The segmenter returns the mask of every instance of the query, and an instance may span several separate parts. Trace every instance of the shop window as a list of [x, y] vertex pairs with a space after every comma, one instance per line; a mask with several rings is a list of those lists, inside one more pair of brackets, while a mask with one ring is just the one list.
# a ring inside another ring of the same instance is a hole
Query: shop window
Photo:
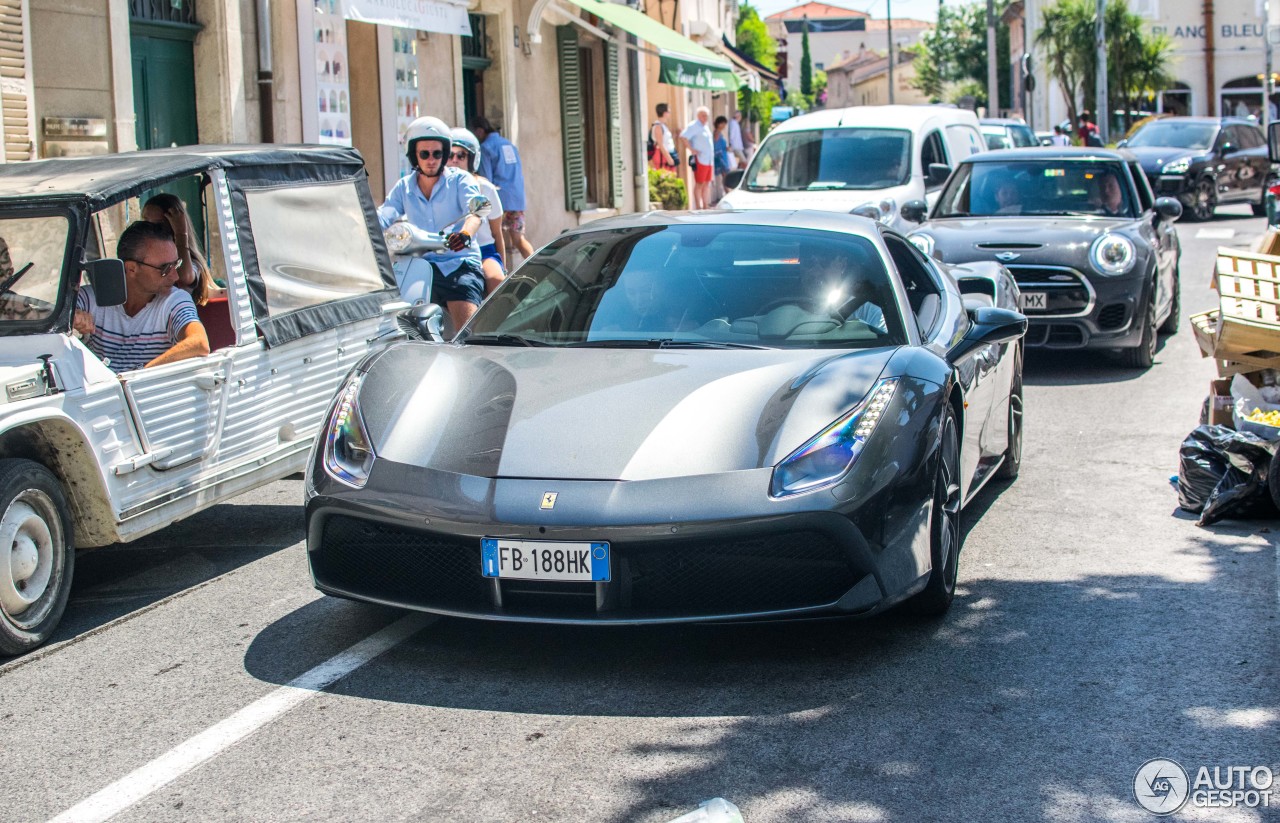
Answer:
[[571, 211], [581, 211], [602, 205], [621, 206], [624, 174], [621, 144], [621, 108], [619, 96], [619, 66], [618, 47], [613, 43], [585, 46], [580, 43], [577, 30], [572, 25], [557, 28], [557, 38], [560, 72], [562, 129], [566, 198], [566, 208]]

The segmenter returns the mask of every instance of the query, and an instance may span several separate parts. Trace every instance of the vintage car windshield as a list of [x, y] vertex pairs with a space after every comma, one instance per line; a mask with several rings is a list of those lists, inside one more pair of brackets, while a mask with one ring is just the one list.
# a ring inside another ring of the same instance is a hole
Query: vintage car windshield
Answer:
[[1052, 159], [962, 164], [948, 183], [933, 216], [939, 218], [977, 216], [1079, 216], [1134, 217], [1134, 205], [1128, 180], [1121, 163]]
[[66, 216], [56, 215], [37, 216], [0, 216], [0, 325], [50, 319], [58, 299], [70, 224]]
[[906, 184], [911, 171], [911, 134], [907, 130], [883, 128], [838, 128], [778, 134], [767, 139], [747, 171], [744, 186], [749, 191], [874, 190]]
[[1207, 151], [1213, 146], [1219, 128], [1216, 124], [1179, 121], [1154, 121], [1140, 128], [1128, 141], [1126, 145], [1130, 147], [1173, 147]]
[[906, 337], [888, 267], [876, 246], [867, 238], [823, 231], [753, 225], [668, 225], [605, 230], [561, 237], [539, 251], [486, 301], [460, 337], [468, 342], [504, 345], [748, 348], [863, 348], [905, 344]]

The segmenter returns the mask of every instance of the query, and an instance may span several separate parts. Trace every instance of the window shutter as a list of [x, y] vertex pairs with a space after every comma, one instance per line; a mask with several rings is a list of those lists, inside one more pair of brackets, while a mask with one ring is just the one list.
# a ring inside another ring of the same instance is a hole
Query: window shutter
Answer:
[[28, 29], [25, 0], [0, 0], [0, 110], [2, 110], [3, 158], [5, 162], [28, 160], [34, 158], [32, 94], [28, 41]]
[[622, 131], [619, 74], [619, 48], [616, 42], [605, 42], [605, 63], [606, 75], [605, 80], [607, 101], [609, 160], [611, 171], [612, 202], [613, 208], [621, 208], [623, 204], [624, 164], [622, 145]]
[[576, 29], [571, 25], [557, 27], [557, 41], [559, 58], [566, 207], [568, 211], [583, 211], [586, 207], [585, 131], [582, 104], [582, 82]]

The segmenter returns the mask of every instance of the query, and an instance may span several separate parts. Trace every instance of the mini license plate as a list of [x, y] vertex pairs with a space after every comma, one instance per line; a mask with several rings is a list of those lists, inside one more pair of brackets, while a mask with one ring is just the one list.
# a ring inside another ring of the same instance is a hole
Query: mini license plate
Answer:
[[1019, 296], [1019, 308], [1023, 310], [1047, 310], [1047, 293], [1041, 292], [1021, 292]]
[[610, 580], [610, 545], [605, 542], [575, 542], [531, 541], [501, 538], [482, 538], [482, 576], [492, 578], [568, 582], [606, 582]]

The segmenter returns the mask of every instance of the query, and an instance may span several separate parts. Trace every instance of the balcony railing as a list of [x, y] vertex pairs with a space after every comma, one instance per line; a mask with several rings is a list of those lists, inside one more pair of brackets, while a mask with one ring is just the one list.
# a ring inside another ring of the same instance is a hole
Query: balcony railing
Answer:
[[188, 24], [193, 25], [197, 24], [194, 6], [195, 0], [130, 0], [130, 19], [141, 21]]

